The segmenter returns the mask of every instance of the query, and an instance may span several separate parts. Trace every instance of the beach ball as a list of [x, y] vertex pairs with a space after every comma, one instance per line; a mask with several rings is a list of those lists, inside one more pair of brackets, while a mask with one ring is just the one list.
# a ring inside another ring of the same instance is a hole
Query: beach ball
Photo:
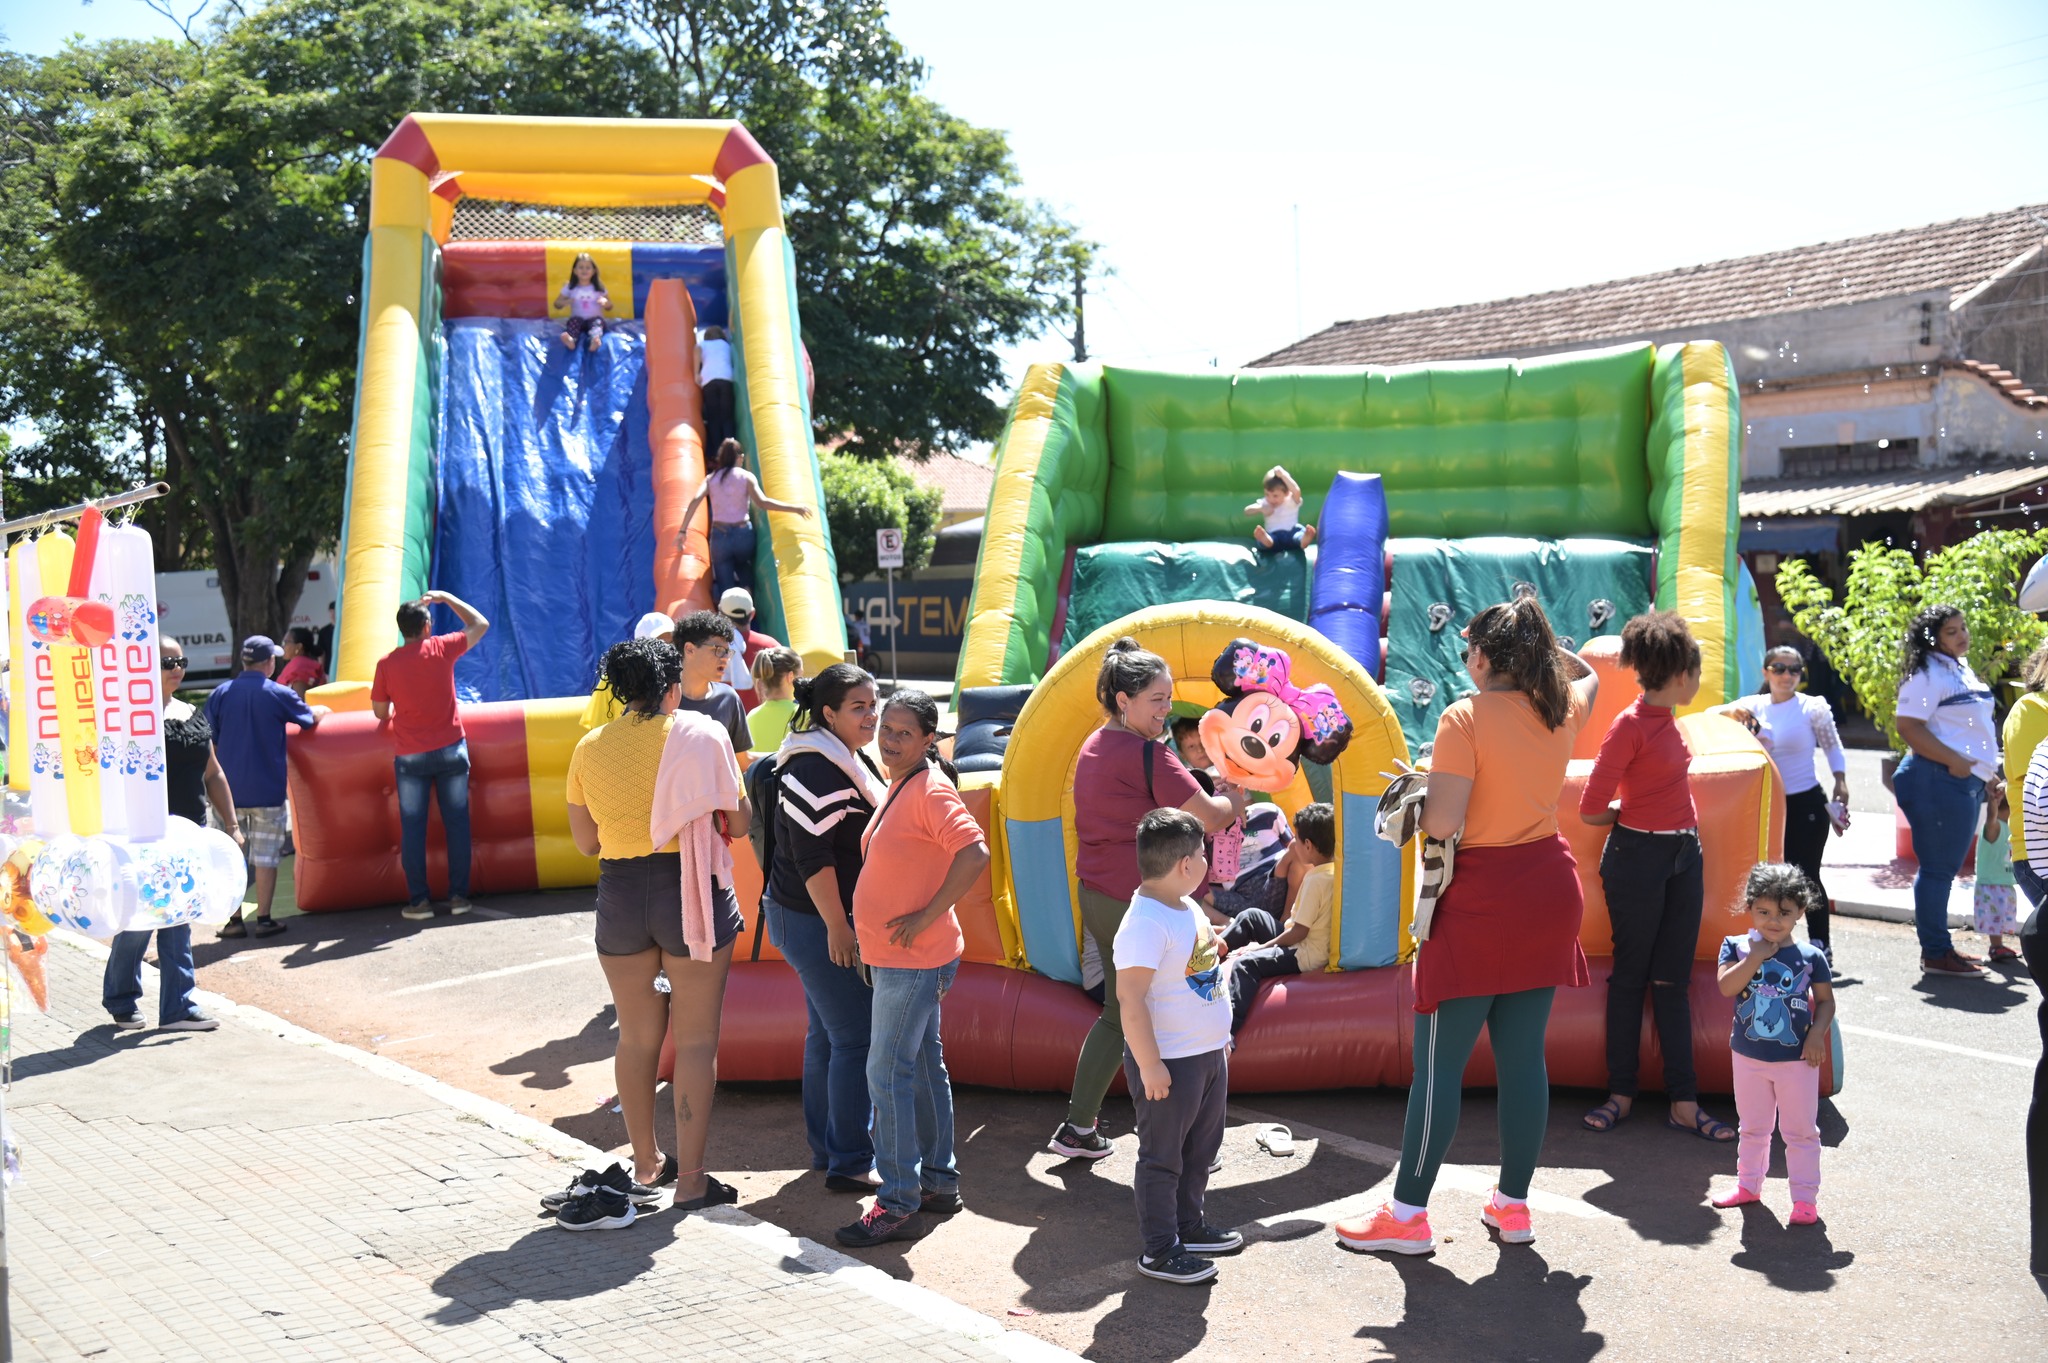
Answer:
[[127, 930], [151, 930], [195, 923], [223, 923], [240, 907], [246, 886], [246, 872], [241, 852], [226, 833], [175, 816], [168, 819], [164, 838], [128, 845], [135, 901]]
[[31, 892], [35, 903], [55, 925], [71, 928], [104, 942], [125, 929], [134, 904], [133, 883], [122, 851], [106, 837], [66, 835], [50, 840], [31, 867]]

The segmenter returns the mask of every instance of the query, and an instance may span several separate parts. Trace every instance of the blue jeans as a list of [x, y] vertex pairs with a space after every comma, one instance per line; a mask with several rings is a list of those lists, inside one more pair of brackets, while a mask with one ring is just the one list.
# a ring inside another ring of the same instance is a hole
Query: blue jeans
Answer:
[[713, 573], [713, 599], [719, 599], [727, 589], [736, 586], [752, 589], [758, 533], [750, 522], [743, 526], [713, 525], [709, 534]]
[[954, 1155], [954, 1112], [949, 1077], [944, 1064], [940, 1028], [940, 1002], [956, 976], [958, 960], [936, 968], [873, 967], [872, 1039], [866, 1064], [868, 1089], [873, 1102], [876, 1166], [882, 1178], [877, 1201], [893, 1214], [917, 1212], [923, 1191], [950, 1192], [958, 1188], [959, 1174]]
[[2048, 896], [2048, 885], [2039, 874], [2033, 871], [2028, 860], [2018, 860], [2013, 862], [2015, 881], [2031, 907], [2037, 910]]
[[1985, 785], [1976, 776], [1957, 778], [1940, 765], [1909, 752], [1894, 775], [1894, 795], [1909, 824], [1918, 869], [1914, 881], [1915, 921], [1923, 959], [1939, 958], [1955, 950], [1948, 925], [1949, 896], [1976, 832]]
[[855, 970], [835, 964], [830, 958], [825, 924], [817, 914], [791, 910], [764, 895], [762, 902], [770, 940], [795, 971], [804, 988], [807, 1010], [802, 1099], [806, 1134], [815, 1166], [835, 1175], [860, 1178], [874, 1168], [875, 1156], [866, 1070], [869, 1053], [874, 993]]
[[394, 761], [401, 826], [401, 858], [411, 903], [428, 901], [427, 838], [430, 791], [437, 797], [444, 826], [451, 896], [468, 897], [470, 884], [471, 850], [469, 807], [469, 762], [466, 740], [429, 752], [397, 756]]
[[[162, 1025], [190, 1018], [195, 1012], [191, 997], [196, 986], [190, 924], [156, 931], [160, 977], [158, 1024]], [[142, 993], [141, 968], [150, 936], [148, 931], [121, 932], [115, 936], [103, 978], [103, 1005], [112, 1017], [123, 1018], [137, 1014]]]

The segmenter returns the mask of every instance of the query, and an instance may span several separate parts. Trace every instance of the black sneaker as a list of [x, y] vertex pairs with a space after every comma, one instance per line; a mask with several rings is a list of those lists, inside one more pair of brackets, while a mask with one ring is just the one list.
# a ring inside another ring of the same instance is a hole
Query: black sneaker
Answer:
[[928, 1215], [946, 1216], [956, 1214], [964, 1210], [964, 1201], [958, 1190], [942, 1191], [925, 1190], [921, 1192], [920, 1211]]
[[220, 1024], [217, 1019], [196, 1011], [183, 1018], [160, 1023], [158, 1031], [185, 1031], [204, 1032], [217, 1030]]
[[587, 1195], [603, 1183], [605, 1175], [596, 1170], [586, 1169], [572, 1180], [564, 1189], [543, 1194], [540, 1200], [543, 1210], [558, 1211], [577, 1199]]
[[617, 1188], [601, 1186], [563, 1206], [556, 1219], [556, 1227], [570, 1231], [584, 1231], [618, 1229], [631, 1225], [637, 1215], [634, 1206]]
[[1142, 1256], [1138, 1262], [1139, 1271], [1148, 1277], [1181, 1284], [1195, 1284], [1207, 1281], [1217, 1276], [1217, 1267], [1212, 1261], [1197, 1257], [1181, 1248], [1177, 1247], [1160, 1257]]
[[242, 938], [249, 936], [247, 926], [241, 918], [238, 916], [221, 925], [216, 936], [221, 939]]
[[1099, 1124], [1083, 1130], [1068, 1122], [1063, 1122], [1049, 1142], [1050, 1149], [1061, 1156], [1071, 1159], [1100, 1160], [1114, 1153], [1114, 1146], [1101, 1135]]
[[121, 1031], [140, 1030], [145, 1025], [139, 1013], [131, 1013], [126, 1015], [115, 1015], [112, 1019], [112, 1024], [116, 1030]]
[[889, 1212], [877, 1201], [858, 1221], [835, 1231], [835, 1238], [841, 1245], [849, 1247], [870, 1247], [894, 1240], [909, 1240], [918, 1238], [923, 1232], [916, 1213], [898, 1214]]
[[286, 931], [286, 924], [269, 917], [257, 917], [249, 927], [249, 932], [256, 937], [266, 937]]
[[1182, 1249], [1191, 1254], [1225, 1254], [1241, 1249], [1245, 1242], [1241, 1233], [1233, 1229], [1216, 1228], [1205, 1221], [1193, 1228], [1182, 1231]]
[[557, 1210], [578, 1198], [603, 1189], [609, 1189], [620, 1194], [637, 1207], [647, 1207], [656, 1204], [662, 1196], [658, 1188], [636, 1182], [620, 1163], [614, 1163], [601, 1173], [587, 1169], [564, 1190], [543, 1195], [542, 1202], [544, 1209]]

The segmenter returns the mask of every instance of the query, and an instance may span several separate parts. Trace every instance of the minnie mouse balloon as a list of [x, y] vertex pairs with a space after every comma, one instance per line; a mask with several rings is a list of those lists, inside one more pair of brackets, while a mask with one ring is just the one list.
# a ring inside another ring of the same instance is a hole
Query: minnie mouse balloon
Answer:
[[1212, 669], [1211, 679], [1226, 696], [1226, 702], [1203, 716], [1199, 726], [1205, 752], [1223, 779], [1251, 790], [1273, 793], [1290, 787], [1302, 757], [1327, 766], [1345, 749], [1351, 737], [1351, 724], [1332, 690], [1323, 684], [1297, 688], [1290, 681], [1291, 661], [1287, 653], [1239, 637], [1226, 646]]

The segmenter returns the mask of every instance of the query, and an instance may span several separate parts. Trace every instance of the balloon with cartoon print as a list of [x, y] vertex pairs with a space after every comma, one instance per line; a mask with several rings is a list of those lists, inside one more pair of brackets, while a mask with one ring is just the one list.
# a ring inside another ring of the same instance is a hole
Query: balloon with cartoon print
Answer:
[[1262, 646], [1247, 638], [1237, 638], [1225, 647], [1212, 668], [1211, 679], [1227, 699], [1201, 718], [1199, 729], [1205, 753], [1224, 780], [1251, 790], [1274, 793], [1291, 787], [1302, 758], [1326, 765], [1344, 751], [1353, 729], [1334, 693], [1328, 686], [1295, 687], [1290, 680], [1291, 660], [1284, 651]]

